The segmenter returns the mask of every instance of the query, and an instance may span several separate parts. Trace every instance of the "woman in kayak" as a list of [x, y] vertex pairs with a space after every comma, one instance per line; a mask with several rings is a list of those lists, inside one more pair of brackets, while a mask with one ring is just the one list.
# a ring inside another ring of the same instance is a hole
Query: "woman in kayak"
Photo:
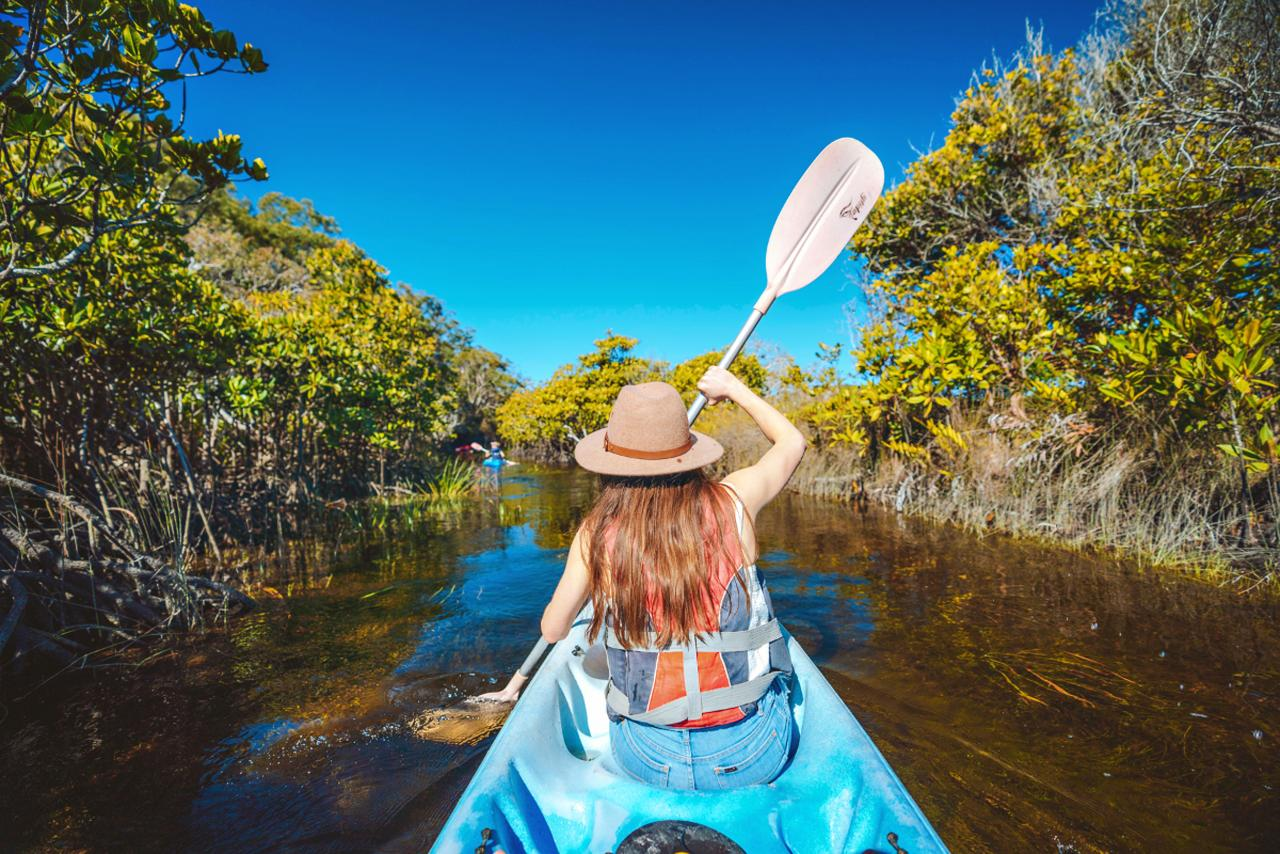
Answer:
[[[690, 430], [678, 391], [663, 382], [622, 388], [605, 429], [588, 435], [575, 447], [575, 458], [584, 468], [603, 475], [601, 493], [574, 538], [562, 577], [541, 621], [542, 637], [552, 643], [564, 638], [588, 598], [594, 606], [589, 638], [603, 638], [608, 667], [607, 697], [613, 756], [630, 776], [656, 786], [683, 789], [729, 788], [771, 781], [782, 771], [790, 753], [794, 729], [789, 700], [791, 665], [769, 597], [755, 566], [754, 518], [780, 492], [802, 459], [806, 444], [803, 435], [781, 414], [727, 371], [713, 366], [697, 385], [712, 405], [730, 399], [749, 414], [773, 446], [754, 464], [714, 482], [701, 470], [724, 453], [716, 440]], [[514, 701], [526, 679], [518, 673], [504, 690], [487, 698]]]

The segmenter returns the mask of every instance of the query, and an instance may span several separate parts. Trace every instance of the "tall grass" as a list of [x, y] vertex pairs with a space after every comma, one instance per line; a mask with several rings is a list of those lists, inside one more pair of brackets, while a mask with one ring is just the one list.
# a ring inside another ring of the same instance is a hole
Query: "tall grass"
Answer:
[[475, 494], [479, 481], [474, 463], [457, 457], [445, 460], [423, 485], [399, 485], [383, 489], [379, 495], [359, 504], [362, 523], [377, 531], [384, 532], [392, 529], [410, 531], [420, 522], [430, 519], [438, 519], [442, 513], [456, 512], [467, 498]]
[[[1274, 480], [1259, 484], [1249, 505], [1241, 502], [1238, 475], [1214, 453], [1183, 446], [1162, 447], [1131, 434], [1116, 433], [1091, 439], [1087, 444], [1063, 440], [1071, 425], [1053, 421], [1033, 429], [978, 412], [955, 412], [951, 422], [964, 438], [964, 447], [938, 453], [929, 466], [888, 454], [873, 463], [849, 447], [818, 448], [808, 454], [790, 487], [804, 493], [874, 501], [898, 511], [952, 523], [974, 530], [996, 530], [1079, 548], [1104, 547], [1154, 564], [1246, 574], [1252, 578], [1274, 579], [1278, 566], [1280, 505]], [[718, 437], [732, 449], [725, 464], [741, 466], [763, 450], [763, 443], [740, 418], [722, 426]]]
[[[1079, 451], [997, 429], [982, 429], [972, 425], [964, 432], [967, 448], [946, 460], [946, 473], [924, 469], [892, 456], [859, 470], [849, 488], [854, 493], [860, 483], [868, 496], [901, 511], [953, 522], [972, 529], [996, 529], [1074, 546], [1111, 548], [1158, 564], [1222, 570], [1247, 567], [1266, 573], [1276, 570], [1275, 519], [1279, 510], [1273, 496], [1260, 507], [1242, 505], [1234, 472], [1212, 455], [1185, 448], [1161, 449], [1124, 436], [1108, 436]], [[1251, 515], [1271, 520], [1259, 526], [1245, 525]], [[803, 489], [820, 474], [805, 474], [798, 485]], [[1253, 526], [1260, 536], [1243, 536]], [[822, 466], [821, 454], [813, 462]]]
[[426, 491], [428, 498], [433, 501], [457, 501], [473, 493], [477, 485], [476, 466], [469, 461], [454, 457], [444, 463], [429, 482]]

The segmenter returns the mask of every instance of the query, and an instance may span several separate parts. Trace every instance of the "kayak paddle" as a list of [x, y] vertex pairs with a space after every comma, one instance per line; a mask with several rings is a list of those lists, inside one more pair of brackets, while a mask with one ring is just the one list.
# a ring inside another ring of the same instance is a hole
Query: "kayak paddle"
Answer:
[[[778, 296], [804, 288], [820, 276], [837, 258], [879, 197], [884, 183], [884, 169], [878, 157], [862, 143], [851, 138], [840, 138], [826, 146], [808, 168], [792, 191], [775, 222], [766, 251], [767, 284], [745, 323], [719, 363], [719, 367], [727, 369], [741, 351], [758, 324]], [[689, 424], [693, 424], [708, 401], [700, 392], [688, 412]]]
[[[828, 269], [848, 243], [879, 197], [884, 185], [884, 169], [878, 157], [862, 143], [852, 138], [841, 138], [827, 145], [803, 174], [786, 201], [774, 225], [766, 250], [766, 286], [742, 328], [719, 362], [719, 366], [726, 369], [740, 353], [762, 318], [779, 296], [802, 289]], [[532, 675], [549, 646], [541, 636], [517, 672], [526, 679]], [[700, 392], [688, 412], [689, 424], [693, 424], [708, 401]]]

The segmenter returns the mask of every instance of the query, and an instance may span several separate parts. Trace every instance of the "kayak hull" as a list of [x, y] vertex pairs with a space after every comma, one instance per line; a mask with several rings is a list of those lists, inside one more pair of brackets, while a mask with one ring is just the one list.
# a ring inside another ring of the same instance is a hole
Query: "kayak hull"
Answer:
[[797, 749], [786, 769], [773, 783], [723, 791], [660, 790], [634, 780], [618, 767], [609, 749], [609, 724], [604, 701], [605, 681], [588, 675], [582, 668], [586, 620], [579, 620], [565, 640], [557, 644], [529, 685], [468, 786], [432, 849], [443, 854], [472, 854], [481, 844], [483, 829], [492, 829], [491, 852], [607, 852], [637, 828], [658, 820], [694, 821], [715, 829], [751, 852], [893, 852], [886, 835], [895, 832], [898, 845], [912, 854], [947, 851], [940, 839], [854, 716], [790, 634], [787, 638], [795, 673], [791, 698], [799, 732]]

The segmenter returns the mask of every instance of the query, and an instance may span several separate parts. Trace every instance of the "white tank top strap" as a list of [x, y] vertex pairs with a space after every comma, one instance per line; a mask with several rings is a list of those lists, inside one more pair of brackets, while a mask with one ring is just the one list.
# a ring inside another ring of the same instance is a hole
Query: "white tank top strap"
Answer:
[[730, 495], [734, 504], [737, 529], [740, 539], [744, 534], [745, 510], [745, 506], [733, 487], [726, 483], [720, 481], [720, 485], [726, 489]]

